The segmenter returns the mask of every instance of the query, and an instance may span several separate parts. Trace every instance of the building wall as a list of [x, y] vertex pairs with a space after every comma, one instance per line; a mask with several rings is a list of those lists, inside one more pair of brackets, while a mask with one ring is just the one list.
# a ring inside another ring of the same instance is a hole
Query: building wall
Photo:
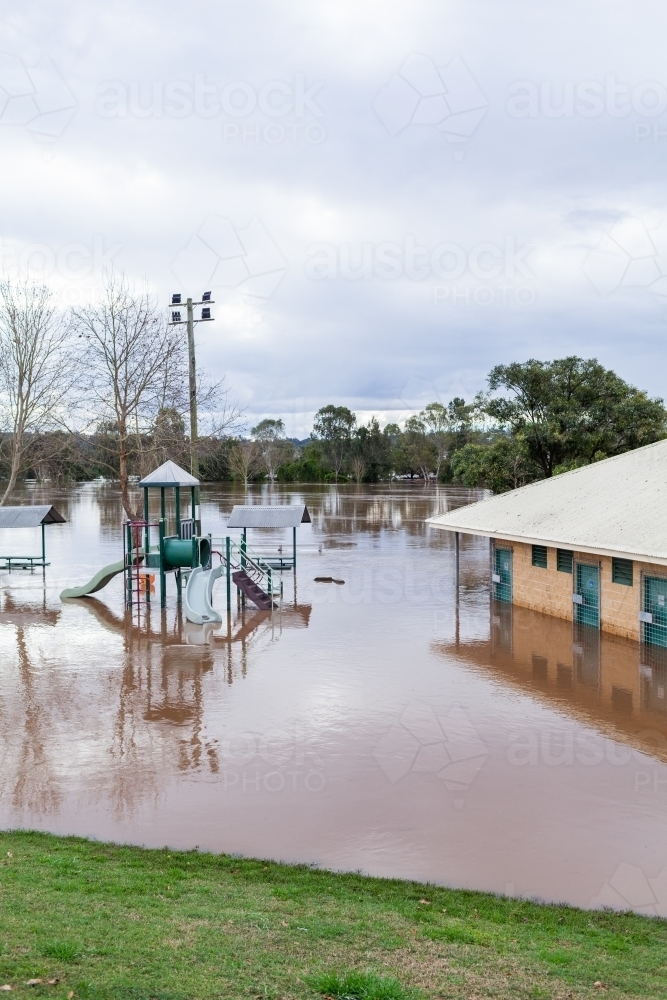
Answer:
[[[532, 566], [532, 545], [523, 543], [494, 541], [495, 548], [511, 548], [513, 554], [512, 563], [512, 600], [514, 604], [570, 621], [573, 619], [573, 607], [574, 574], [559, 572], [556, 567], [557, 549], [547, 547], [547, 569]], [[663, 577], [667, 577], [667, 567], [635, 561], [633, 565], [633, 587], [612, 582], [612, 557], [591, 555], [574, 551], [574, 565], [578, 562], [600, 566], [600, 621], [602, 630], [636, 640], [640, 639], [639, 613], [642, 608], [642, 574]]]

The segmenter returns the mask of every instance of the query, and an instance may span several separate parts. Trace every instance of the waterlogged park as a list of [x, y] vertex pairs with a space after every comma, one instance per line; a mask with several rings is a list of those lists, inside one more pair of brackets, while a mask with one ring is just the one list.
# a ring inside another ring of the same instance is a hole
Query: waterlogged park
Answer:
[[[433, 400], [398, 423], [363, 420], [342, 404], [320, 406], [307, 439], [287, 438], [282, 418], [265, 417], [248, 430], [237, 406], [196, 368], [194, 325], [212, 321], [210, 291], [196, 303], [174, 292], [166, 319], [155, 302], [112, 274], [102, 303], [61, 318], [43, 285], [0, 283], [0, 407], [14, 416], [0, 439], [0, 788], [0, 992], [76, 1000], [186, 1000], [213, 997], [393, 1000], [457, 997], [663, 996], [667, 976], [667, 532], [660, 517], [667, 463], [667, 408], [593, 359], [531, 360], [493, 367], [475, 399]], [[29, 407], [15, 388], [36, 387]]]
[[[560, 507], [607, 489], [600, 477], [619, 460], [635, 464], [615, 479], [636, 479], [666, 446], [658, 444], [496, 497], [460, 486], [410, 483], [291, 486], [201, 482], [169, 459], [132, 487], [142, 517], [126, 518], [115, 483], [19, 484], [14, 505], [0, 508], [2, 553], [2, 687], [0, 805], [4, 980], [14, 993], [101, 997], [278, 996], [586, 996], [662, 996], [667, 908], [667, 698], [667, 623], [660, 598], [667, 559], [656, 534], [649, 544], [626, 534], [621, 558], [610, 509], [597, 538], [595, 522], [554, 521], [552, 500], [538, 492], [561, 490]], [[619, 524], [637, 497], [615, 492]]]

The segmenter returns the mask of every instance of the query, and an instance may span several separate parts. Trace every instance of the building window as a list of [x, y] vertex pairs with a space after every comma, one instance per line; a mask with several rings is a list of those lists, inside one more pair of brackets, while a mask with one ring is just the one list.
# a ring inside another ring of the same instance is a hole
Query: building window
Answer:
[[572, 574], [573, 570], [573, 554], [570, 550], [557, 549], [557, 571]]
[[633, 586], [633, 564], [632, 560], [612, 558], [612, 582], [628, 586]]
[[547, 568], [547, 547], [539, 545], [532, 545], [532, 565], [541, 568]]

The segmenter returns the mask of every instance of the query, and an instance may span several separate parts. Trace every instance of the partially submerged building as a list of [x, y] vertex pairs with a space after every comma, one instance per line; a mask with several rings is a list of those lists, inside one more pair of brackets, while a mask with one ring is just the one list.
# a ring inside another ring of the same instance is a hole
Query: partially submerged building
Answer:
[[667, 647], [667, 500], [667, 439], [431, 518], [428, 524], [450, 532], [490, 537], [490, 571], [493, 598], [624, 636]]

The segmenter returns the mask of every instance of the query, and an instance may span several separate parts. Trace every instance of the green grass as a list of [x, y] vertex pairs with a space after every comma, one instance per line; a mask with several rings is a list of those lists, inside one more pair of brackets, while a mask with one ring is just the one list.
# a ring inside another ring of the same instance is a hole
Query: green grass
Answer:
[[[617, 997], [655, 998], [667, 995], [667, 922], [631, 914], [583, 911], [425, 885], [217, 855], [124, 847], [33, 833], [0, 833], [0, 983], [13, 986], [10, 996], [84, 1000], [191, 1000], [220, 998], [398, 1000], [434, 998], [518, 998]], [[42, 979], [45, 983], [27, 987], [28, 979]]]
[[418, 1000], [420, 993], [404, 988], [398, 979], [367, 972], [349, 972], [342, 975], [334, 971], [310, 977], [306, 981], [317, 993], [340, 1000]]

